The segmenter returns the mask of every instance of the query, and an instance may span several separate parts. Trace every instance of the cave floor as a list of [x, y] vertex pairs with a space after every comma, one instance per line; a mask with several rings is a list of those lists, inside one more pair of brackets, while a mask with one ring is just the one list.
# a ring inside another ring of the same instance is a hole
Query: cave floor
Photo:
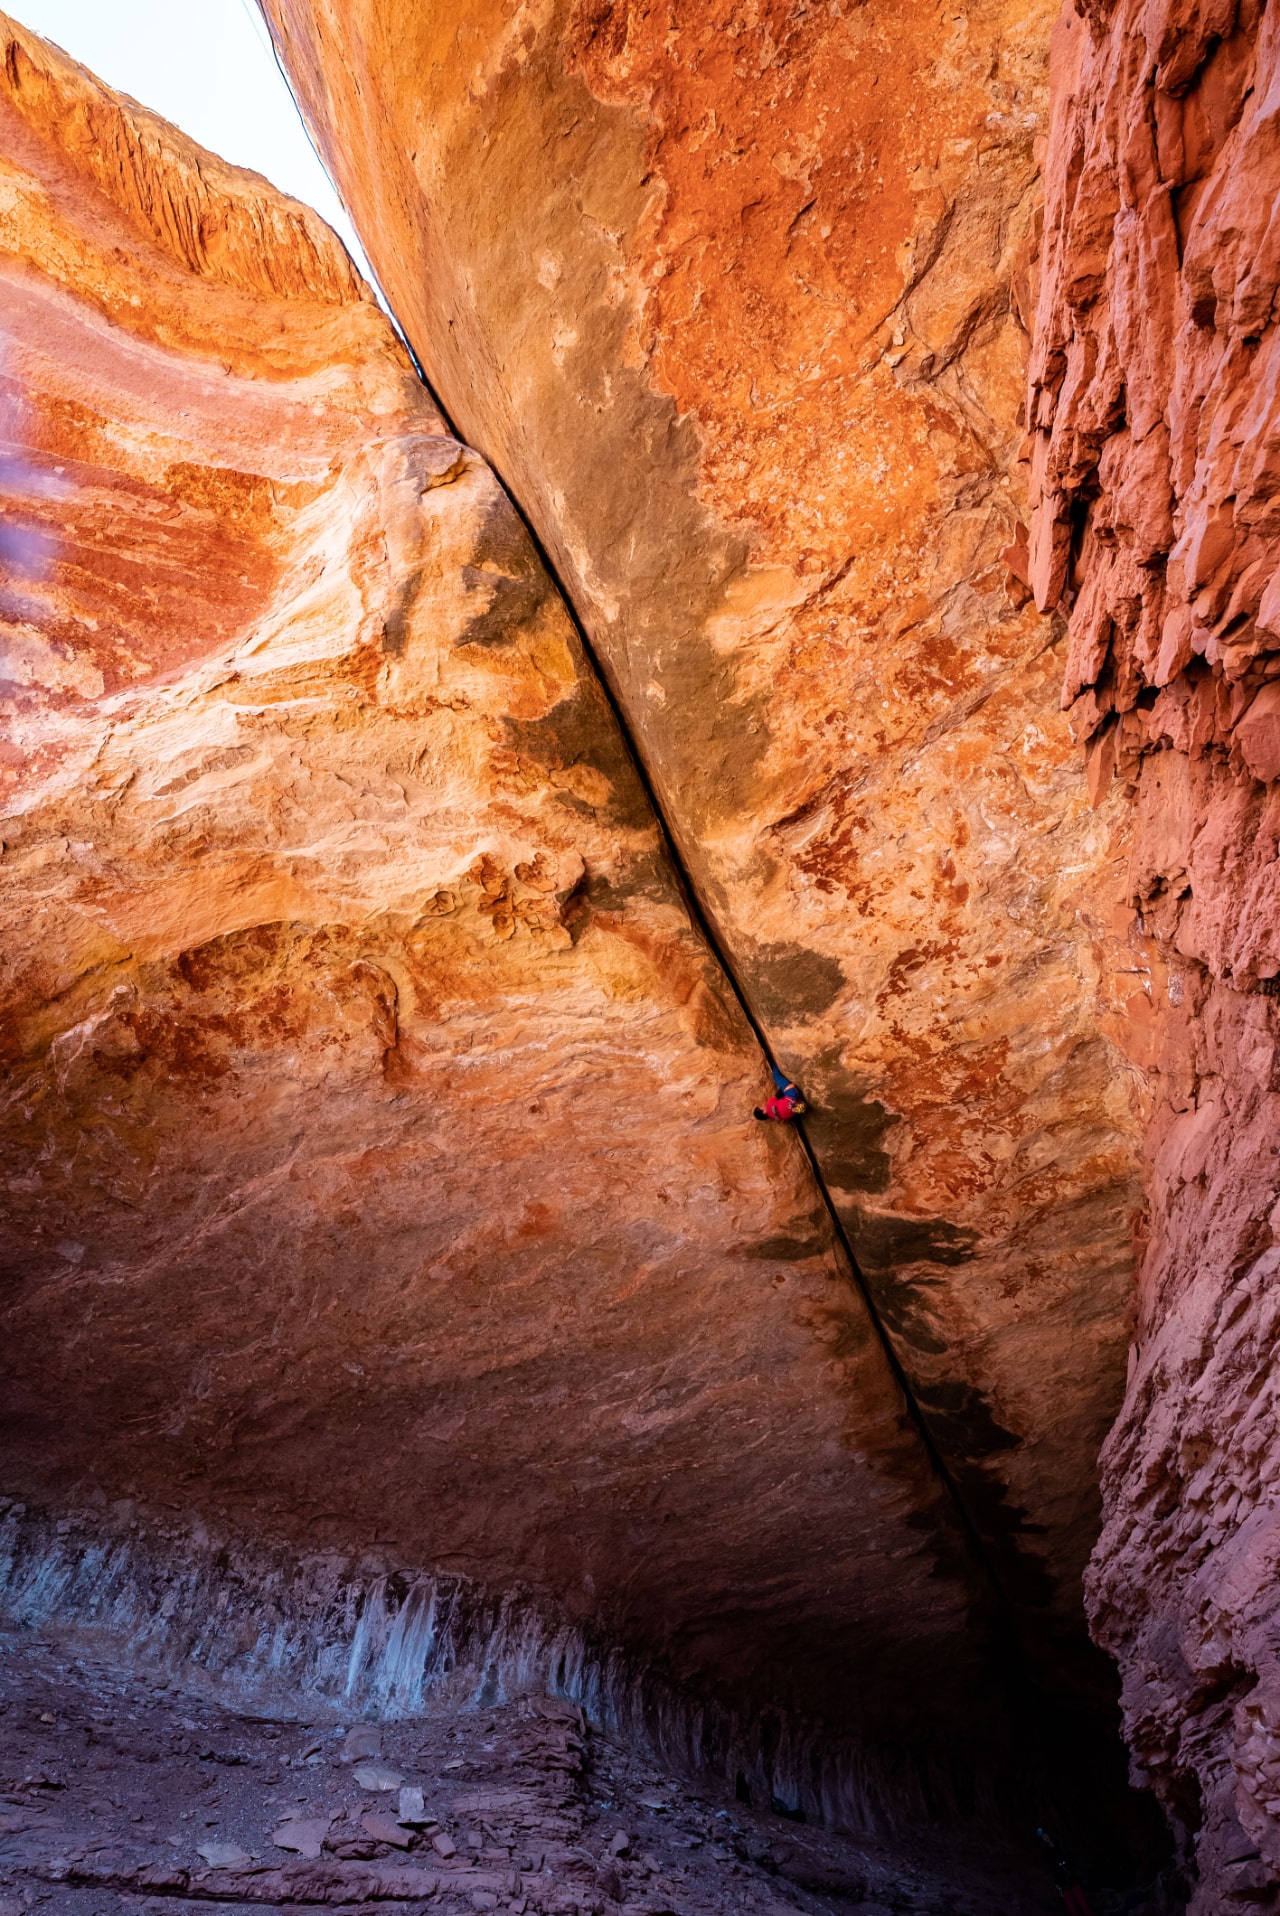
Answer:
[[[362, 1727], [354, 1751], [352, 1722], [308, 1700], [305, 1716], [271, 1705], [260, 1714], [118, 1665], [98, 1645], [12, 1629], [0, 1633], [0, 1916], [38, 1909], [77, 1916], [316, 1907], [405, 1911], [628, 1912], [630, 1916], [849, 1911], [865, 1916], [1036, 1916], [1060, 1907], [1051, 1889], [1017, 1859], [933, 1838], [919, 1845], [852, 1840], [749, 1808], [701, 1780], [695, 1789], [585, 1725], [575, 1705], [539, 1697], [495, 1708], [439, 1707], [423, 1717]], [[424, 1808], [400, 1800], [401, 1787], [423, 1791]], [[396, 1823], [407, 1807], [416, 1826]]]

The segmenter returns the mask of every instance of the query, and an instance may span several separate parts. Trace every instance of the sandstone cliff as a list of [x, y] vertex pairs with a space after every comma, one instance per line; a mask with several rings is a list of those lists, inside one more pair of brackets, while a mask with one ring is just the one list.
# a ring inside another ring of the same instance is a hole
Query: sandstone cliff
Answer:
[[806, 8], [605, 5], [266, 0], [281, 54], [409, 340], [455, 422], [491, 459], [533, 521], [602, 661], [699, 893], [757, 1017], [814, 1099], [809, 1135], [880, 1309], [993, 1565], [1059, 1673], [1097, 1520], [1094, 1461], [1122, 1389], [1143, 1086], [1118, 1046], [1132, 994], [1120, 901], [1128, 816], [1119, 798], [1090, 815], [1076, 752], [1059, 709], [1061, 625], [1040, 617], [1000, 561], [1025, 509], [1016, 465], [1051, 14], [1046, 4], [992, 0], [944, 16], [926, 4]]
[[1034, 499], [1029, 569], [1042, 603], [1070, 609], [1066, 697], [1098, 797], [1118, 788], [1134, 799], [1137, 827], [1126, 887], [1135, 915], [1129, 959], [1155, 1013], [1149, 1051], [1155, 1102], [1137, 1332], [1124, 1410], [1102, 1456], [1107, 1518], [1089, 1585], [1095, 1630], [1123, 1668], [1126, 1721], [1138, 1771], [1157, 1790], [1199, 1861], [1198, 1912], [1266, 1906], [1280, 1868], [1280, 1687], [1277, 1680], [1280, 1442], [1275, 1405], [1280, 1217], [1280, 1025], [1275, 997], [1280, 960], [1280, 518], [1277, 514], [1280, 184], [1280, 19], [1247, 0], [1201, 7], [1120, 3], [1067, 12], [1059, 32], [1042, 273], [1029, 401]]
[[[908, 1799], [932, 1756], [1006, 1735], [992, 1617], [1064, 1697], [1100, 1693], [1079, 1629], [1082, 1566], [1105, 1508], [1086, 1591], [1095, 1635], [1120, 1663], [1129, 1745], [1197, 1869], [1196, 1916], [1267, 1905], [1280, 1871], [1275, 1365], [1280, 1239], [1280, 520], [1275, 516], [1278, 26], [1257, 0], [1079, 0], [1054, 27], [1047, 3], [734, 9], [486, 0], [262, 0], [279, 47], [445, 420], [338, 243], [311, 212], [205, 153], [0, 16], [0, 872], [6, 1484], [55, 1512], [14, 1521], [0, 1579], [41, 1617], [137, 1616], [163, 1587], [167, 1634], [226, 1666], [265, 1655], [234, 1616], [271, 1612], [279, 1656], [315, 1660], [315, 1614], [347, 1615], [356, 1688], [424, 1683], [423, 1617], [452, 1605], [455, 1651], [504, 1682], [570, 1657], [583, 1686], [836, 1819]], [[808, 1142], [748, 1119], [763, 1080], [760, 1035], [811, 1092]], [[55, 1515], [116, 1499], [97, 1559]], [[241, 1608], [203, 1631], [219, 1579]]]
[[257, 178], [228, 168], [0, 17], [0, 271], [4, 320], [3, 849], [4, 1487], [55, 1502], [130, 1498], [310, 1550], [355, 1551], [371, 1574], [420, 1565], [548, 1610], [676, 1683], [856, 1724], [864, 1740], [901, 1739], [921, 1747], [975, 1722], [982, 1590], [793, 1138], [751, 1124], [764, 1075], [758, 1047], [681, 900], [653, 814], [563, 605], [492, 472], [447, 431], [385, 319], [327, 228]]

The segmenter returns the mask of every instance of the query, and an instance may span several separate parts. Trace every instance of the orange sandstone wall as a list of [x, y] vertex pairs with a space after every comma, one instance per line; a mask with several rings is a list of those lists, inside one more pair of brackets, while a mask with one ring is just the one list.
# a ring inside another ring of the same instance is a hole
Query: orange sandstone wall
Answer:
[[339, 244], [311, 213], [205, 153], [0, 16], [0, 311], [4, 314], [0, 934], [4, 1489], [60, 1502], [126, 1497], [385, 1567], [424, 1565], [545, 1606], [679, 1682], [856, 1724], [867, 1741], [891, 1735], [927, 1745], [976, 1720], [981, 1598], [947, 1507], [796, 1151], [749, 1121], [763, 1076], [758, 1051], [672, 880], [654, 818], [566, 611], [493, 474], [450, 434]]
[[1280, 19], [1251, 1], [1091, 4], [1060, 24], [1042, 272], [1029, 402], [1033, 496], [1029, 568], [1042, 604], [1062, 606], [1071, 619], [1065, 695], [1099, 801], [1120, 790], [1135, 808], [1136, 834], [1128, 869], [1131, 963], [1160, 1012], [1152, 1050], [1154, 1106], [1137, 1330], [1124, 1409], [1103, 1453], [1106, 1523], [1089, 1580], [1094, 1630], [1123, 1668], [1126, 1722], [1137, 1771], [1159, 1792], [1200, 1868], [1196, 1913], [1271, 1907], [1280, 1870], [1280, 1681], [1277, 1677], [1280, 1447], [1275, 1404], [1280, 1258], [1280, 432], [1278, 292], [1280, 288]]
[[1026, 510], [1018, 451], [1052, 16], [1048, 3], [747, 5], [391, 0], [264, 0], [281, 55], [413, 349], [458, 427], [491, 458], [534, 525], [607, 673], [681, 851], [756, 1014], [813, 1097], [810, 1137], [898, 1350], [998, 1574], [1055, 1663], [1081, 1615], [1080, 1576], [1098, 1525], [1095, 1458], [1122, 1394], [1144, 1086], [1127, 1048], [1146, 1005], [1124, 942], [1128, 808], [1118, 796], [1092, 812], [1060, 704], [1062, 624], [1038, 614], [1001, 560]]

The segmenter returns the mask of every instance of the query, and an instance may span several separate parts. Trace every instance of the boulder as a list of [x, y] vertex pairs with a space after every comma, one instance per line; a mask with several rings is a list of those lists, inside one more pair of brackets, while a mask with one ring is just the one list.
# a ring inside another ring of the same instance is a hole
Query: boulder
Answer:
[[[867, 1746], [897, 1733], [905, 1685], [925, 1748], [980, 1721], [981, 1587], [795, 1140], [751, 1122], [765, 1076], [758, 1046], [685, 901], [644, 787], [564, 604], [493, 471], [449, 429], [341, 245], [312, 212], [199, 148], [0, 17], [0, 231], [6, 423], [0, 984], [4, 1038], [4, 1486], [56, 1510], [114, 1505], [129, 1536], [172, 1505], [228, 1534], [373, 1565], [389, 1614], [396, 1569], [469, 1579], [500, 1633], [506, 1592], [605, 1645], [678, 1688], [844, 1719]], [[117, 1554], [103, 1547], [60, 1586], [93, 1618]], [[421, 1685], [425, 1638], [400, 1642], [404, 1685]]]
[[1002, 555], [1020, 549], [1026, 485], [1017, 459], [1053, 4], [1008, 0], [946, 14], [922, 0], [746, 12], [692, 0], [676, 9], [555, 0], [532, 11], [479, 0], [463, 16], [438, 0], [263, 0], [280, 53], [393, 307], [456, 427], [491, 459], [538, 533], [607, 677], [720, 947], [784, 1066], [809, 1094], [808, 1138], [928, 1427], [1047, 1676], [1083, 1638], [1078, 1581], [1097, 1527], [1095, 1458], [1122, 1391], [1141, 1114], [1137, 1079], [1122, 1053], [1130, 965], [1116, 895], [1130, 818], [1119, 801], [1095, 816], [1060, 705], [1059, 623], [1039, 616]]

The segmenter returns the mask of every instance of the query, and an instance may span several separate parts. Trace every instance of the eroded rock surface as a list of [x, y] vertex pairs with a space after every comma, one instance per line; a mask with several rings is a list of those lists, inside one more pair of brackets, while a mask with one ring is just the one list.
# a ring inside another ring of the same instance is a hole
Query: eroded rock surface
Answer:
[[646, 799], [566, 613], [492, 473], [446, 431], [381, 313], [317, 218], [118, 99], [22, 29], [0, 19], [0, 271], [6, 334], [3, 856], [4, 1443], [9, 1490], [216, 1512], [293, 1547], [358, 1547], [547, 1605], [680, 1684], [794, 1709], [939, 1752], [953, 1733], [1000, 1736], [998, 1701], [976, 1706], [982, 1592], [792, 1140], [750, 1122], [763, 1077], [758, 1049], [680, 900]]
[[1094, 1629], [1122, 1664], [1127, 1729], [1138, 1763], [1194, 1849], [1202, 1881], [1193, 1908], [1205, 1914], [1273, 1905], [1280, 1864], [1280, 1687], [1277, 1680], [1280, 1441], [1275, 1402], [1280, 1260], [1280, 1018], [1280, 605], [1278, 241], [1280, 19], [1255, 5], [1120, 4], [1063, 16], [1048, 166], [1045, 241], [1029, 405], [1033, 483], [1030, 572], [1042, 602], [1071, 612], [1066, 696], [1098, 797], [1122, 787], [1137, 807], [1129, 880], [1135, 1055], [1152, 1072], [1149, 1207], [1128, 1398], [1102, 1458], [1107, 1519], [1090, 1578]]
[[1140, 1106], [1136, 1075], [1115, 1047], [1129, 984], [1117, 975], [1115, 918], [1128, 814], [1120, 802], [1092, 816], [1060, 706], [1059, 626], [1040, 617], [1000, 561], [1025, 508], [1015, 469], [1051, 10], [1040, 4], [822, 6], [441, 5], [391, 0], [266, 0], [280, 50], [397, 313], [453, 420], [492, 459], [538, 530], [606, 668], [684, 857], [757, 1016], [815, 1104], [808, 1132], [899, 1352], [988, 1550], [1041, 1648], [1078, 1627], [1081, 1571], [1097, 1525], [1094, 1458], [1121, 1396]]
[[986, 1916], [994, 1907], [1047, 1916], [1058, 1900], [1022, 1857], [1006, 1852], [976, 1856], [961, 1842], [847, 1842], [738, 1803], [729, 1791], [691, 1787], [588, 1725], [573, 1702], [537, 1695], [510, 1702], [441, 1704], [411, 1723], [375, 1724], [333, 1709], [241, 1702], [129, 1669], [98, 1643], [68, 1665], [75, 1642], [3, 1630], [0, 1644], [0, 1907], [29, 1909], [37, 1900], [64, 1916], [124, 1916], [125, 1911], [298, 1909], [340, 1905], [345, 1910], [526, 1912], [690, 1916], [823, 1916], [854, 1903], [870, 1916]]

